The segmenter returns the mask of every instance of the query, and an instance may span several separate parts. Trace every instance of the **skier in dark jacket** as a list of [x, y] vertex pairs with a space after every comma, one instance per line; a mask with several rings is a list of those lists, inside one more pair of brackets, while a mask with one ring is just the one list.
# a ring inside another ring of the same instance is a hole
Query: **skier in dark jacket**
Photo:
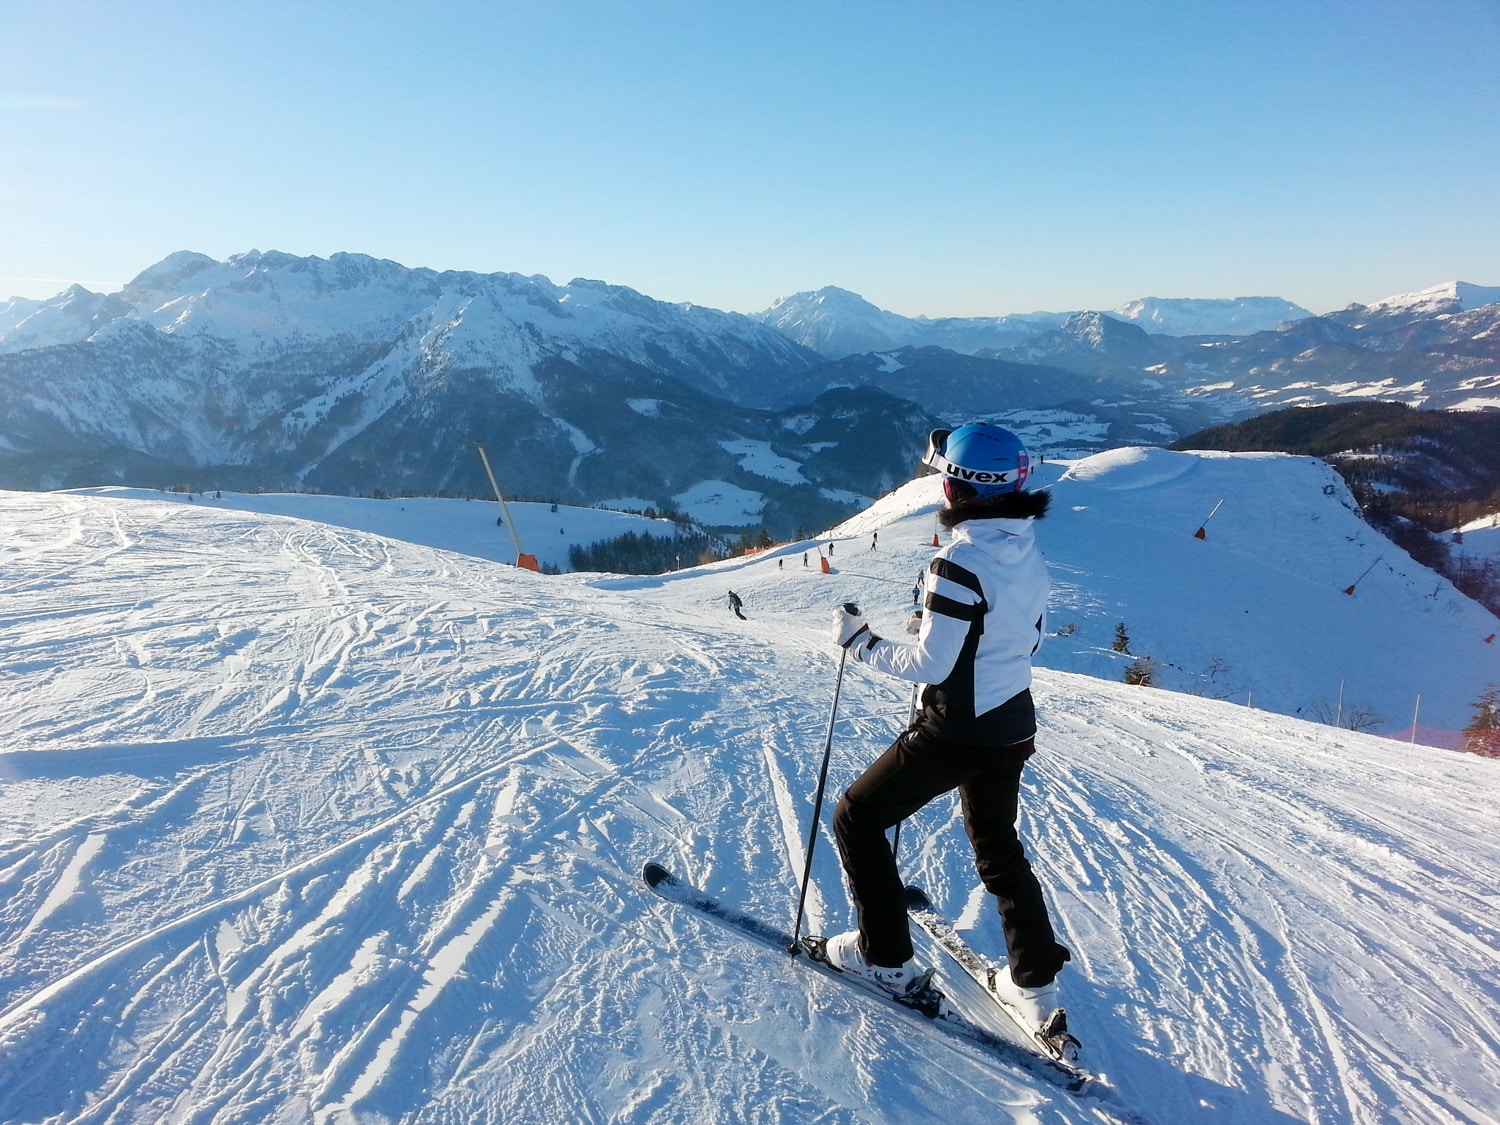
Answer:
[[958, 788], [980, 878], [996, 898], [1006, 938], [1011, 980], [996, 983], [1037, 1028], [1058, 1008], [1057, 975], [1071, 953], [1055, 939], [1043, 894], [1015, 829], [1023, 765], [1033, 752], [1036, 724], [1030, 688], [1032, 656], [1043, 637], [1049, 582], [1032, 526], [1047, 510], [1050, 494], [1023, 490], [1031, 467], [1021, 440], [1002, 427], [981, 423], [933, 433], [924, 463], [941, 473], [946, 504], [939, 517], [954, 539], [930, 561], [920, 632], [915, 643], [893, 642], [873, 634], [862, 617], [841, 608], [835, 611], [834, 639], [857, 661], [895, 677], [923, 684], [920, 712], [892, 745], [848, 788], [834, 814], [834, 829], [860, 928], [828, 939], [828, 960], [844, 971], [860, 973], [898, 994], [918, 979], [901, 879], [885, 832], [942, 794]]
[[728, 592], [728, 598], [729, 606], [736, 617], [742, 620], [747, 620], [742, 612], [742, 599], [732, 590]]

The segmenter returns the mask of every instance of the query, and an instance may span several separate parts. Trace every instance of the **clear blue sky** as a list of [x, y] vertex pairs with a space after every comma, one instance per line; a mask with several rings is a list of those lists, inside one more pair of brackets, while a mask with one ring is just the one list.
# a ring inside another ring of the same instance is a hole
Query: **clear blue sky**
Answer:
[[0, 295], [48, 296], [74, 281], [109, 292], [173, 250], [192, 249], [220, 258], [251, 248], [320, 255], [356, 250], [412, 266], [600, 278], [665, 299], [754, 312], [795, 291], [839, 284], [894, 312], [935, 316], [1114, 307], [1137, 296], [1280, 295], [1318, 312], [1456, 279], [1500, 286], [1500, 0], [1272, 0], [1082, 3], [387, 2], [0, 0]]

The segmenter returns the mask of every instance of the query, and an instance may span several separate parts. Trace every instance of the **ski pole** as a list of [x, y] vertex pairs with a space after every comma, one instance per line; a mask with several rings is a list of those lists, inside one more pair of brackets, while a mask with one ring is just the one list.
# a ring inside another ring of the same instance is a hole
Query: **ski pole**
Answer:
[[[803, 918], [821, 812], [829, 767], [835, 722], [848, 651], [845, 647], [841, 652], [823, 756], [817, 788], [814, 809], [805, 860], [805, 864], [792, 940], [786, 952], [794, 955], [800, 952], [800, 927]], [[844, 603], [844, 608], [849, 614], [858, 615], [860, 611], [854, 603]]]

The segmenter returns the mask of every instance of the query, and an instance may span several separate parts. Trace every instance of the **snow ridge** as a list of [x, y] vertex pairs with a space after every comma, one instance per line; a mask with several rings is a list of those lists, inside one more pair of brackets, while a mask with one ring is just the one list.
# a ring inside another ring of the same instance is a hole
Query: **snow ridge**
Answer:
[[1482, 286], [1455, 280], [1415, 292], [1388, 297], [1367, 306], [1372, 311], [1392, 312], [1428, 311], [1441, 312], [1470, 311], [1500, 301], [1500, 287]]

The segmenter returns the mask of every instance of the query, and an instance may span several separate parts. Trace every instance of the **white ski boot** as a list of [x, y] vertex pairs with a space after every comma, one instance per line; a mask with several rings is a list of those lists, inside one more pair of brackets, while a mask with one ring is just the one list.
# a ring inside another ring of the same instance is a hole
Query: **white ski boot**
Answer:
[[850, 931], [826, 939], [825, 954], [828, 963], [841, 972], [866, 978], [899, 998], [915, 987], [925, 985], [932, 975], [919, 969], [914, 958], [898, 967], [877, 966], [869, 962], [859, 947], [859, 931]]
[[990, 990], [1000, 1002], [1013, 1011], [1032, 1034], [1042, 1038], [1057, 1030], [1066, 1029], [1066, 1015], [1061, 1006], [1061, 990], [1056, 980], [1035, 988], [1025, 988], [1015, 983], [1008, 968], [1002, 966], [993, 967], [988, 975]]
[[1056, 981], [1038, 988], [1025, 988], [1014, 984], [1008, 972], [997, 973], [997, 978], [1003, 978], [1002, 987], [1008, 986], [1012, 993], [1011, 1001], [1035, 1034], [1047, 1025], [1050, 1017], [1061, 1008], [1061, 991]]
[[1081, 1044], [1068, 1030], [1066, 1010], [1060, 1005], [1061, 991], [1056, 980], [1038, 988], [1026, 988], [1015, 984], [1008, 968], [999, 965], [989, 971], [989, 990], [1002, 1005], [1006, 1007], [1047, 1053], [1060, 1060], [1076, 1063]]

